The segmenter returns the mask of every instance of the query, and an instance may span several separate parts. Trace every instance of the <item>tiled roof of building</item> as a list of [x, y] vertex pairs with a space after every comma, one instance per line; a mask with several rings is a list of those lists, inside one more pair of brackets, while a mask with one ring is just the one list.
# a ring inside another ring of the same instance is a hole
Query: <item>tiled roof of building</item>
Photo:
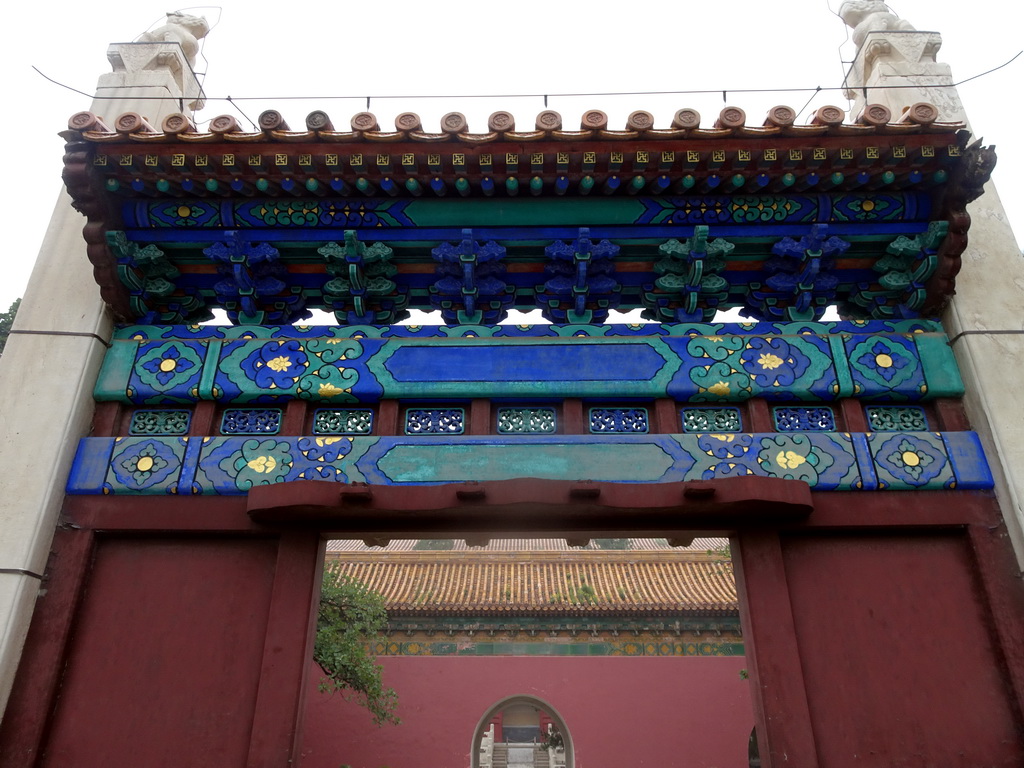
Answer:
[[735, 612], [738, 599], [730, 560], [719, 553], [657, 551], [591, 551], [565, 552], [551, 550], [528, 552], [436, 552], [340, 553], [328, 557], [327, 567], [359, 581], [383, 596], [390, 615], [455, 615], [678, 614], [690, 612]]
[[[327, 542], [327, 553], [376, 552], [401, 552], [441, 550], [447, 551], [496, 552], [505, 551], [526, 552], [550, 551], [573, 552], [605, 549], [593, 539], [584, 547], [571, 546], [564, 538], [538, 539], [493, 539], [483, 546], [472, 546], [462, 539], [443, 540], [445, 544], [433, 547], [428, 541], [412, 539], [391, 541], [384, 546], [369, 545], [360, 540], [334, 540]], [[720, 550], [728, 545], [728, 538], [696, 538], [688, 546], [673, 547], [665, 539], [631, 538], [624, 548], [631, 551], [705, 552], [711, 550]]]

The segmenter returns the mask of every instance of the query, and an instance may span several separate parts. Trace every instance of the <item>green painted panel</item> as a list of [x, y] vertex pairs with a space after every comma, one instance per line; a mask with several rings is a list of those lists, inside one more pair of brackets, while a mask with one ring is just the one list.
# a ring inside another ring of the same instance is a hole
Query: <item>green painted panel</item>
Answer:
[[135, 340], [127, 341], [115, 341], [105, 355], [94, 390], [94, 399], [98, 401], [124, 401], [125, 399], [139, 344]]
[[378, 469], [394, 482], [418, 482], [433, 483], [458, 482], [470, 477], [478, 481], [501, 480], [528, 477], [559, 479], [571, 478], [586, 479], [599, 477], [606, 481], [654, 482], [660, 480], [673, 465], [673, 457], [656, 444], [631, 444], [629, 448], [629, 462], [625, 464], [621, 461], [623, 446], [615, 442], [569, 445], [528, 443], [518, 444], [423, 445], [399, 444], [386, 451], [377, 462]]
[[853, 397], [855, 393], [854, 383], [850, 371], [849, 364], [842, 338], [838, 335], [828, 336], [829, 345], [836, 371], [837, 390], [835, 394], [836, 398]]
[[215, 381], [222, 344], [221, 340], [211, 340], [206, 358], [205, 357], [203, 372], [199, 384], [198, 395], [200, 399], [215, 399]]
[[920, 356], [928, 389], [928, 398], [945, 397], [962, 397], [964, 393], [964, 385], [959, 373], [955, 358], [946, 336], [942, 334], [918, 333], [913, 336]]

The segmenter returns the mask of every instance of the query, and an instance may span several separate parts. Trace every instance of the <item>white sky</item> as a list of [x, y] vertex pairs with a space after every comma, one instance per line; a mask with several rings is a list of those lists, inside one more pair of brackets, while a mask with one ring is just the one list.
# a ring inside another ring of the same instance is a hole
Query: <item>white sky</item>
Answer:
[[[690, 106], [702, 112], [702, 125], [710, 125], [723, 105], [721, 93], [650, 96], [645, 91], [728, 90], [727, 103], [745, 109], [749, 122], [760, 121], [769, 107], [785, 103], [801, 111], [800, 123], [822, 104], [848, 105], [840, 90], [787, 92], [783, 89], [838, 88], [853, 50], [846, 27], [834, 13], [842, 0], [711, 0], [704, 2], [657, 0], [616, 4], [577, 0], [444, 2], [395, 0], [282, 3], [259, 0], [224, 0], [221, 6], [195, 6], [188, 12], [206, 16], [213, 26], [195, 69], [206, 74], [207, 107], [197, 116], [201, 123], [223, 113], [239, 114], [223, 97], [262, 97], [266, 101], [237, 101], [252, 121], [266, 108], [279, 109], [293, 128], [303, 129], [305, 114], [323, 108], [341, 129], [372, 95], [371, 108], [386, 131], [401, 111], [417, 111], [427, 131], [435, 129], [442, 114], [456, 110], [468, 115], [471, 130], [485, 131], [487, 115], [500, 108], [514, 113], [520, 128], [532, 129], [535, 115], [544, 108], [542, 97], [510, 98], [510, 94], [627, 92], [630, 96], [549, 97], [548, 108], [560, 111], [566, 128], [574, 128], [585, 109], [603, 109], [613, 128], [623, 127], [629, 111], [651, 110], [659, 127], [667, 127], [675, 110]], [[91, 94], [100, 75], [108, 71], [107, 43], [130, 41], [161, 22], [172, 7], [144, 0], [109, 0], [64, 11], [38, 0], [6, 10], [3, 70], [7, 73], [9, 116], [0, 123], [8, 165], [3, 188], [7, 243], [0, 257], [0, 310], [22, 294], [59, 189], [63, 143], [57, 135], [72, 114], [88, 107], [91, 99], [51, 83], [32, 70], [33, 66], [60, 83]], [[944, 43], [938, 59], [950, 64], [957, 82], [1004, 64], [1021, 50], [1020, 11], [1005, 0], [974, 0], [970, 3], [893, 0], [889, 7], [920, 30], [941, 31]], [[1024, 187], [1017, 181], [1024, 170], [1020, 84], [1024, 71], [1024, 55], [1005, 68], [962, 85], [959, 90], [975, 130], [998, 149], [999, 161], [994, 177], [1012, 223], [1024, 227]], [[384, 99], [384, 96], [445, 95], [443, 100]], [[779, 89], [773, 93], [740, 93], [741, 89]], [[491, 100], [467, 97], [483, 94], [503, 95]]]

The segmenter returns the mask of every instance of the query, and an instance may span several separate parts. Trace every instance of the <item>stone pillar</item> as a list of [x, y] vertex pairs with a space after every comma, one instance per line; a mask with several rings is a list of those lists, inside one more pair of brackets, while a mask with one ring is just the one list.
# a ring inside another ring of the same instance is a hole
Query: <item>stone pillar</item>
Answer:
[[105, 118], [109, 126], [118, 115], [128, 111], [137, 112], [147, 118], [151, 125], [158, 128], [167, 115], [178, 112], [189, 114], [203, 107], [202, 88], [179, 44], [162, 42], [116, 43], [108, 47], [107, 56], [113, 71], [99, 78], [93, 107], [90, 111]]
[[[47, 560], [64, 495], [66, 479], [79, 439], [89, 432], [93, 408], [92, 391], [113, 322], [100, 296], [82, 234], [85, 219], [72, 209], [68, 195], [62, 189], [0, 364], [0, 500], [0, 712], [5, 708]], [[158, 124], [170, 112], [191, 112], [191, 105], [200, 105], [200, 88], [180, 43], [174, 42], [113, 44], [107, 53], [116, 71], [100, 78], [92, 111], [112, 121], [126, 111], [138, 112]]]
[[[996, 492], [1020, 567], [1024, 570], [1024, 389], [1017, 376], [1024, 373], [1024, 261], [993, 183], [988, 183], [982, 196], [967, 207], [971, 218], [968, 246], [961, 258], [963, 266], [956, 278], [956, 293], [942, 317], [966, 386], [965, 407], [974, 429], [980, 434], [996, 483]], [[873, 31], [866, 34], [848, 75], [849, 96], [855, 99], [854, 114], [865, 104], [862, 86], [868, 86], [868, 102], [886, 104], [895, 117], [914, 102], [931, 102], [939, 108], [941, 121], [963, 121], [970, 126], [947, 65], [935, 61], [942, 37], [936, 32], [899, 31]]]
[[941, 35], [936, 32], [898, 31], [868, 32], [863, 44], [859, 49], [847, 77], [847, 97], [853, 101], [851, 115], [856, 117], [867, 103], [881, 103], [889, 108], [895, 120], [899, 117], [905, 107], [921, 101], [933, 103], [939, 108], [942, 121], [963, 119], [951, 115], [962, 115], [963, 109], [955, 88], [936, 88], [935, 83], [952, 85], [951, 71], [948, 65], [936, 62], [936, 55], [942, 44]]

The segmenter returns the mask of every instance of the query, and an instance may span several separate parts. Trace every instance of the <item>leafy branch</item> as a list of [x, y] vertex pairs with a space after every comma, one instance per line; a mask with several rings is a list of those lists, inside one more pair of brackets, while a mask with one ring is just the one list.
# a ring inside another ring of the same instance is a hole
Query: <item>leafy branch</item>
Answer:
[[325, 570], [321, 593], [314, 646], [314, 659], [325, 673], [318, 687], [322, 692], [339, 693], [347, 700], [354, 701], [367, 709], [378, 726], [388, 723], [398, 724], [400, 720], [396, 713], [398, 700], [396, 691], [383, 685], [381, 665], [376, 664], [367, 646], [377, 640], [387, 623], [387, 615], [382, 597], [359, 582], [341, 574]]

